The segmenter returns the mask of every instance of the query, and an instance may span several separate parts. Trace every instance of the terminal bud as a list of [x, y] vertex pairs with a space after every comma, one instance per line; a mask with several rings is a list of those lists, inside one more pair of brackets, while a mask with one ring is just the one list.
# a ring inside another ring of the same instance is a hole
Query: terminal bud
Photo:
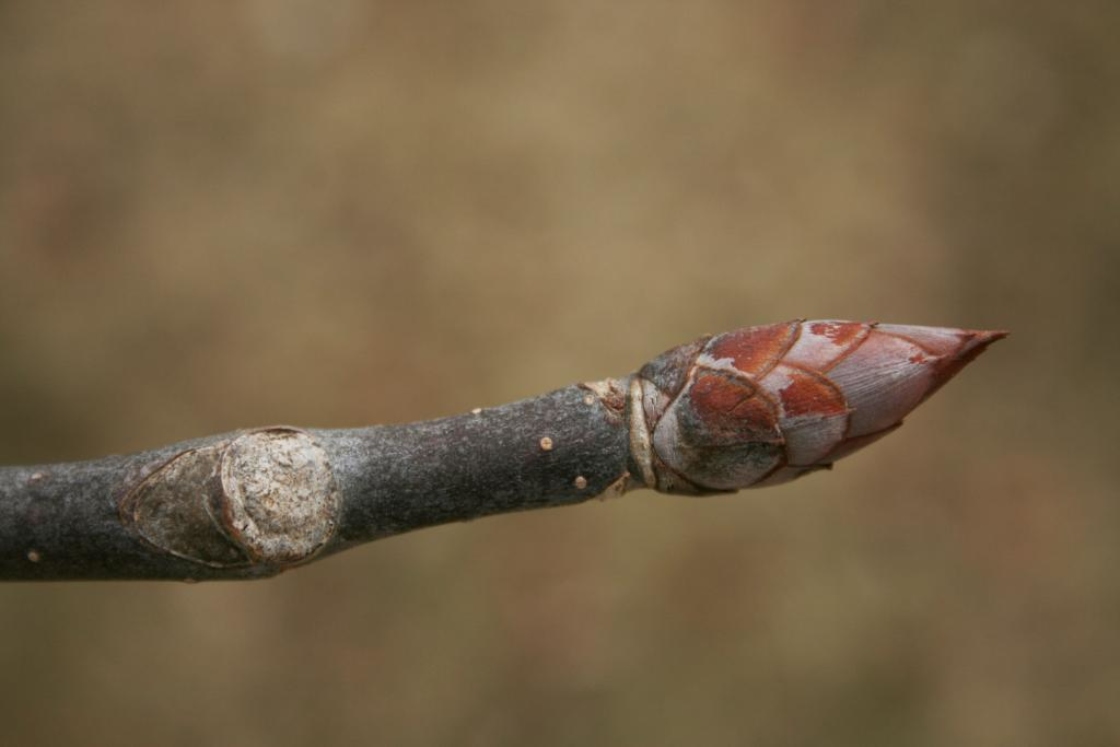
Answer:
[[700, 494], [779, 484], [826, 467], [899, 427], [904, 417], [1005, 332], [825, 320], [793, 322], [747, 328], [707, 338], [670, 350], [639, 370], [640, 402], [633, 402], [631, 416], [649, 436], [649, 453], [634, 456], [662, 492]]

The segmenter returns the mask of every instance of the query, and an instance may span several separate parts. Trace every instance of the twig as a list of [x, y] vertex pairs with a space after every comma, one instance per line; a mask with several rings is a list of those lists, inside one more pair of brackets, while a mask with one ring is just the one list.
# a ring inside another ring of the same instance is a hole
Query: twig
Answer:
[[701, 495], [780, 483], [824, 467], [898, 427], [903, 417], [1003, 333], [826, 321], [777, 324], [708, 337], [669, 351], [628, 377], [572, 386], [520, 402], [432, 421], [349, 430], [319, 430], [273, 427], [212, 436], [136, 454], [68, 464], [0, 468], [0, 579], [240, 579], [265, 577], [364, 542], [443, 523], [520, 510], [566, 505], [647, 486], [666, 493]]

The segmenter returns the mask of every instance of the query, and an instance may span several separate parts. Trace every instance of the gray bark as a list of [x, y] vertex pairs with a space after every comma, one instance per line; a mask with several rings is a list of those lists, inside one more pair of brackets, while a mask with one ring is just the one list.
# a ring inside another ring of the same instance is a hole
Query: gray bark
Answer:
[[348, 430], [263, 429], [212, 436], [135, 454], [67, 464], [0, 468], [0, 580], [92, 579], [168, 579], [191, 580], [259, 578], [360, 543], [429, 526], [507, 512], [573, 504], [604, 493], [637, 486], [630, 461], [625, 397], [606, 400], [583, 386], [574, 386], [504, 406], [431, 421]]

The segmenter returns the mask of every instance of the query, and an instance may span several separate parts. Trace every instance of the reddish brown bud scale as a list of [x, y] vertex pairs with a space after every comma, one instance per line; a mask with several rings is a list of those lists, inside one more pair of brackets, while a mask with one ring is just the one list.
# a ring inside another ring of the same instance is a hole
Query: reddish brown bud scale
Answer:
[[834, 321], [796, 321], [788, 323], [746, 328], [669, 350], [639, 371], [632, 409], [635, 430], [643, 432], [641, 453], [634, 454], [646, 482], [664, 492], [699, 494], [781, 483], [825, 467], [899, 427], [903, 418], [1004, 332]]

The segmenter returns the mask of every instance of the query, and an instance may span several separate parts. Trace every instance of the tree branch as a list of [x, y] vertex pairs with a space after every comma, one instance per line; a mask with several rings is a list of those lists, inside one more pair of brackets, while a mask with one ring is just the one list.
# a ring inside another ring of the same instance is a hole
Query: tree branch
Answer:
[[856, 323], [799, 321], [735, 331], [673, 348], [628, 377], [568, 387], [516, 403], [432, 421], [349, 430], [319, 430], [273, 427], [212, 436], [131, 455], [68, 464], [0, 468], [0, 579], [237, 579], [266, 577], [357, 544], [429, 526], [505, 512], [565, 505], [646, 486], [667, 493], [701, 495], [781, 483], [824, 467], [898, 427], [903, 417], [1003, 333]]

